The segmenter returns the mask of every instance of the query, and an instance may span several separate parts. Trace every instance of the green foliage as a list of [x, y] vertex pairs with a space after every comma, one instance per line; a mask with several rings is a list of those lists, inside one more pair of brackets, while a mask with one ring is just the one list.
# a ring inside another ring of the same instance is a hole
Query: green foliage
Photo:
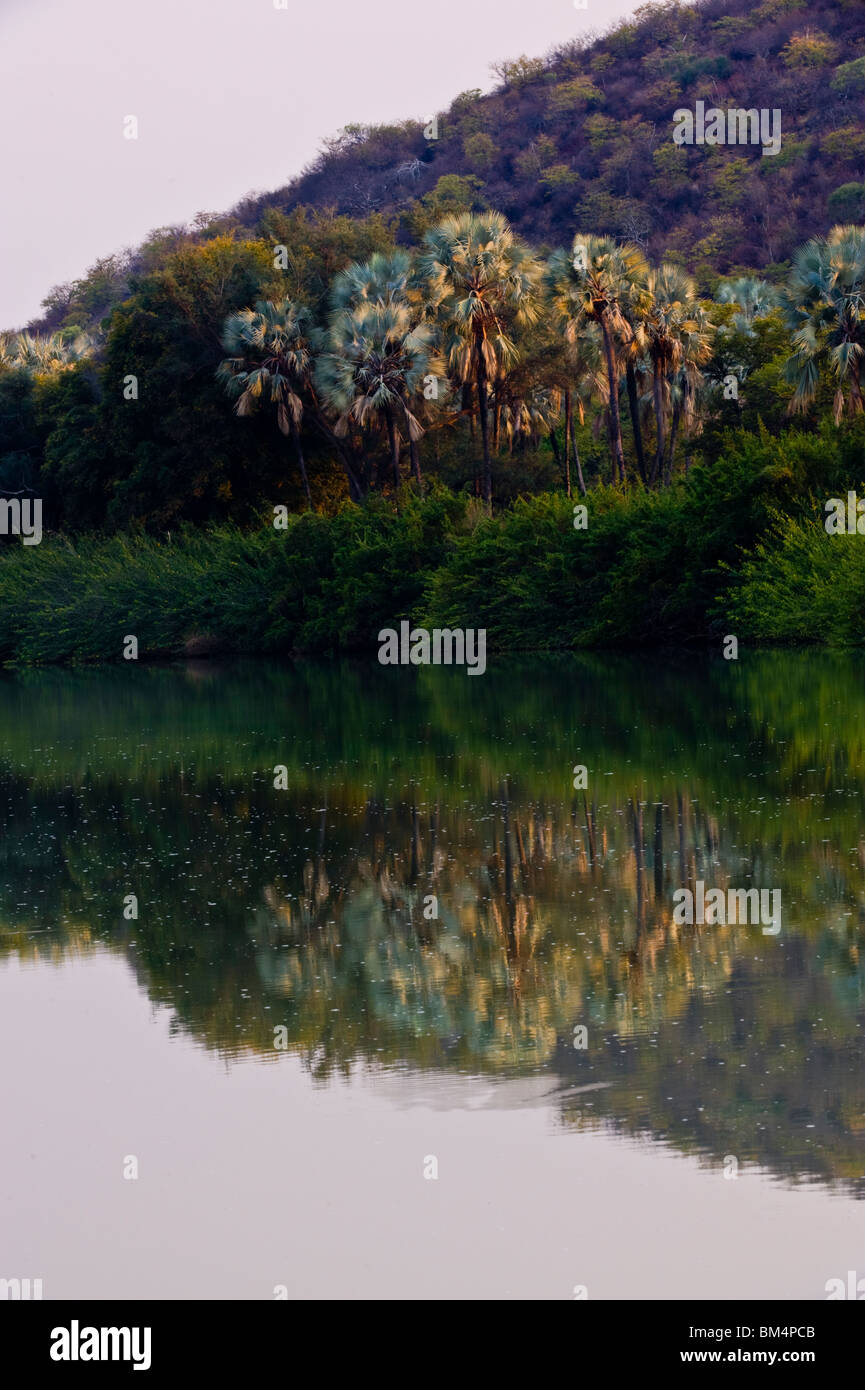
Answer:
[[596, 487], [580, 504], [588, 508], [588, 527], [575, 528], [575, 503], [558, 493], [523, 498], [491, 518], [466, 499], [436, 485], [425, 499], [404, 491], [399, 514], [380, 497], [327, 515], [290, 515], [287, 528], [183, 530], [161, 539], [141, 534], [70, 542], [48, 537], [35, 549], [7, 544], [0, 553], [0, 660], [18, 662], [119, 660], [124, 636], [136, 634], [142, 657], [180, 655], [204, 640], [209, 650], [269, 654], [371, 650], [380, 630], [406, 619], [431, 626], [486, 627], [491, 651], [703, 642], [725, 629], [754, 640], [865, 643], [865, 539], [827, 536], [817, 520], [825, 499], [862, 487], [865, 426], [861, 420], [838, 429], [827, 422], [819, 434], [730, 431], [719, 457], [661, 493]]
[[464, 142], [464, 154], [471, 168], [486, 172], [492, 168], [501, 153], [492, 138], [484, 132], [478, 132], [467, 137]]
[[576, 111], [581, 112], [589, 108], [603, 105], [605, 99], [603, 91], [586, 76], [581, 76], [559, 84], [552, 90], [548, 99], [548, 109], [551, 115], [560, 116]]
[[864, 645], [865, 641], [865, 542], [861, 536], [829, 536], [819, 520], [798, 522], [779, 515], [772, 532], [745, 562], [737, 583], [727, 599], [726, 609], [737, 632], [745, 638], [763, 643], [812, 643], [836, 645]]
[[793, 35], [782, 52], [781, 56], [787, 67], [795, 69], [819, 68], [832, 61], [836, 53], [836, 46], [824, 33], [810, 29]]
[[726, 162], [716, 178], [714, 186], [717, 199], [720, 206], [726, 209], [732, 208], [739, 204], [748, 186], [752, 173], [752, 162], [745, 158], [736, 158]]
[[541, 172], [541, 183], [550, 193], [573, 188], [579, 181], [579, 177], [567, 164], [561, 163], [550, 166]]
[[732, 64], [725, 55], [699, 57], [671, 58], [667, 65], [667, 73], [683, 88], [690, 86], [700, 78], [709, 77], [725, 79], [729, 77], [732, 70]]
[[826, 135], [821, 142], [821, 151], [831, 159], [844, 158], [860, 158], [865, 157], [865, 129], [857, 125], [848, 125]]
[[492, 70], [502, 83], [508, 86], [521, 87], [536, 80], [544, 75], [546, 66], [543, 60], [530, 58], [526, 55], [522, 55], [518, 58], [513, 60], [506, 60], [492, 65]]
[[832, 88], [848, 95], [858, 95], [865, 92], [865, 56], [837, 66], [831, 84]]
[[0, 553], [0, 659], [9, 662], [46, 662], [120, 659], [125, 635], [136, 635], [141, 658], [180, 654], [194, 641], [206, 638], [211, 648], [241, 653], [281, 654], [370, 647], [381, 627], [408, 614], [419, 601], [426, 572], [437, 563], [447, 537], [465, 514], [466, 502], [438, 489], [423, 501], [407, 496], [400, 516], [382, 502], [344, 509], [331, 518], [312, 515], [290, 517], [287, 531], [268, 526], [247, 532], [228, 526], [205, 531], [185, 530], [165, 539], [136, 535], [66, 541], [46, 539], [39, 547], [6, 546]]
[[865, 216], [865, 183], [852, 181], [842, 185], [833, 191], [829, 196], [827, 204], [832, 216], [851, 221], [856, 221]]
[[652, 157], [658, 181], [668, 188], [672, 184], [685, 184], [688, 179], [688, 154], [686, 148], [669, 143], [659, 146], [653, 153]]
[[403, 225], [413, 240], [419, 242], [429, 230], [447, 217], [480, 209], [482, 202], [479, 193], [483, 183], [475, 174], [467, 175], [447, 174], [440, 178], [431, 192], [424, 194], [419, 202], [415, 201], [403, 213]]

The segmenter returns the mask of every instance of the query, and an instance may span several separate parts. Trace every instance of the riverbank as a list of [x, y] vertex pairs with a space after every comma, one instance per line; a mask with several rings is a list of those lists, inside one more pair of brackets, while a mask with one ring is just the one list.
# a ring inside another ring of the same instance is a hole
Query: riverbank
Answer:
[[720, 643], [729, 633], [749, 642], [862, 644], [865, 549], [859, 536], [829, 536], [821, 522], [822, 495], [842, 482], [820, 437], [787, 435], [783, 442], [744, 435], [712, 469], [695, 468], [688, 479], [661, 493], [599, 489], [582, 499], [548, 493], [521, 500], [490, 519], [476, 499], [437, 487], [422, 500], [407, 490], [398, 509], [380, 498], [335, 512], [266, 517], [257, 529], [188, 529], [156, 537], [142, 533], [74, 539], [47, 536], [39, 546], [7, 545], [0, 556], [0, 662], [17, 664], [122, 660], [134, 636], [139, 659], [181, 656], [318, 654], [377, 650], [379, 633], [407, 619], [427, 627], [486, 629], [490, 653]]

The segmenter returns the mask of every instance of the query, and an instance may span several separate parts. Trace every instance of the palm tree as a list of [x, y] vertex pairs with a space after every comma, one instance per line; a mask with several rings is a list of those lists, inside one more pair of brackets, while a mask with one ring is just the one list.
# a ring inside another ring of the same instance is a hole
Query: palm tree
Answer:
[[[375, 252], [366, 262], [351, 264], [335, 277], [331, 291], [331, 315], [335, 317], [341, 312], [351, 312], [366, 304], [404, 308], [415, 327], [434, 316], [433, 289], [418, 273], [412, 257], [408, 252], [396, 250], [388, 253]], [[409, 444], [412, 467], [419, 489], [423, 491], [419, 443], [420, 434], [409, 429]], [[425, 409], [418, 398], [418, 410]]]
[[649, 483], [649, 471], [647, 466], [643, 433], [643, 409], [641, 398], [647, 379], [651, 378], [652, 366], [647, 353], [647, 341], [644, 324], [644, 316], [649, 304], [643, 286], [640, 284], [639, 293], [631, 297], [625, 308], [630, 334], [620, 345], [619, 357], [624, 366], [626, 391], [631, 422], [637, 466], [641, 480], [646, 487]]
[[354, 308], [338, 311], [332, 316], [328, 337], [330, 350], [320, 357], [316, 366], [316, 383], [327, 403], [340, 414], [336, 434], [344, 438], [352, 421], [362, 427], [371, 415], [380, 417], [386, 428], [395, 487], [400, 485], [399, 461], [401, 425], [415, 443], [424, 432], [409, 403], [427, 376], [445, 370], [434, 354], [435, 330], [431, 324], [416, 324], [411, 308], [404, 302], [375, 300], [359, 302]]
[[863, 412], [862, 371], [865, 348], [865, 227], [838, 225], [824, 239], [814, 238], [796, 253], [782, 305], [789, 326], [792, 330], [795, 352], [787, 365], [788, 376], [796, 385], [789, 409], [793, 413], [806, 410], [816, 395], [821, 362], [826, 362], [838, 383], [834, 403], [834, 419], [839, 422], [846, 407], [852, 415]]
[[572, 453], [581, 494], [586, 495], [587, 491], [578, 450], [576, 430], [576, 418], [582, 426], [585, 422], [585, 406], [594, 397], [598, 397], [604, 406], [609, 404], [609, 386], [602, 340], [600, 330], [596, 324], [590, 322], [575, 341], [565, 344], [565, 359], [570, 377], [570, 384], [565, 397], [566, 416], [570, 416], [570, 428], [566, 417], [566, 440], [569, 433]]
[[781, 303], [781, 297], [778, 291], [766, 281], [751, 277], [744, 276], [724, 282], [719, 288], [717, 298], [719, 303], [735, 305], [739, 312], [733, 316], [732, 326], [735, 331], [743, 333], [749, 337], [754, 337], [753, 324], [756, 319], [765, 317]]
[[669, 470], [665, 468], [666, 422], [670, 398], [670, 380], [683, 366], [693, 373], [711, 356], [711, 328], [697, 300], [694, 282], [679, 266], [664, 262], [659, 268], [650, 270], [647, 282], [650, 301], [643, 315], [641, 328], [648, 356], [652, 364], [653, 399], [656, 424], [656, 452], [650, 482], [668, 478]]
[[[664, 486], [670, 486], [678, 433], [681, 425], [685, 436], [689, 440], [701, 433], [703, 426], [701, 415], [701, 390], [705, 383], [703, 375], [692, 363], [684, 359], [669, 381], [669, 392], [672, 405], [672, 417], [663, 473]], [[686, 449], [685, 472], [689, 472], [689, 457]]]
[[[416, 283], [412, 258], [408, 252], [397, 250], [389, 253], [376, 252], [365, 262], [352, 263], [336, 275], [331, 286], [331, 307], [334, 312], [353, 310], [363, 303], [386, 303], [409, 298]], [[419, 286], [414, 297], [420, 299]]]
[[[540, 393], [556, 391], [562, 400], [564, 419], [564, 478], [567, 495], [571, 496], [571, 463], [575, 470], [580, 491], [584, 496], [587, 491], [579, 453], [575, 421], [585, 422], [585, 407], [594, 396], [607, 405], [607, 384], [600, 333], [595, 324], [587, 324], [583, 332], [572, 342], [566, 341], [557, 330], [551, 314], [545, 314], [542, 333], [535, 330], [528, 337], [528, 347], [522, 362], [505, 377], [504, 389], [524, 395], [527, 382], [530, 389]], [[552, 429], [550, 437], [556, 460], [560, 462], [556, 432]]]
[[313, 359], [315, 334], [310, 313], [305, 307], [289, 299], [277, 302], [258, 301], [253, 309], [242, 310], [227, 318], [223, 334], [223, 345], [229, 357], [220, 364], [217, 374], [230, 396], [236, 400], [236, 414], [248, 417], [263, 401], [276, 406], [277, 423], [282, 434], [292, 438], [309, 508], [313, 508], [300, 432], [304, 407], [301, 393], [308, 387]]
[[537, 321], [537, 266], [528, 248], [515, 237], [506, 219], [498, 213], [465, 214], [449, 218], [427, 233], [420, 266], [431, 287], [431, 297], [445, 326], [445, 350], [449, 369], [460, 384], [477, 392], [483, 455], [483, 495], [488, 511], [492, 505], [492, 471], [489, 432], [489, 388], [501, 371], [513, 365], [519, 354], [513, 335], [514, 327]]
[[529, 384], [521, 393], [515, 393], [512, 388], [516, 384], [509, 381], [502, 394], [500, 406], [500, 432], [507, 439], [511, 453], [515, 443], [521, 444], [527, 443], [537, 448], [543, 435], [552, 436], [562, 415], [563, 393], [557, 385]]
[[577, 234], [570, 257], [565, 251], [554, 252], [550, 258], [546, 279], [556, 313], [569, 342], [576, 342], [588, 323], [595, 323], [600, 331], [609, 389], [608, 412], [609, 436], [614, 480], [624, 482], [626, 477], [619, 407], [619, 370], [617, 357], [621, 347], [632, 340], [629, 314], [639, 313], [646, 300], [645, 283], [649, 268], [641, 250], [633, 244], [618, 245], [611, 237]]
[[56, 332], [46, 335], [31, 334], [25, 331], [17, 334], [0, 334], [0, 366], [11, 367], [37, 374], [53, 373], [69, 370], [94, 352], [97, 343], [91, 336], [82, 332], [71, 338], [65, 332]]

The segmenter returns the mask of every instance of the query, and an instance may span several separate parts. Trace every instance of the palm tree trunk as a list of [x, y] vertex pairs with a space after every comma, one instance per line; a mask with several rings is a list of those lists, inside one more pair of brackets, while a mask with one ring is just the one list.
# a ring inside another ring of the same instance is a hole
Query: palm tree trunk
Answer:
[[349, 492], [352, 500], [358, 502], [362, 500], [365, 493], [365, 488], [354, 466], [358, 460], [352, 458], [353, 452], [350, 444], [345, 444], [335, 434], [315, 399], [313, 397], [313, 418], [322, 435], [338, 454], [343, 464], [349, 486]]
[[653, 365], [653, 398], [656, 421], [656, 451], [651, 480], [653, 484], [662, 479], [664, 466], [665, 440], [664, 418], [662, 384], [662, 370], [660, 360], [656, 359]]
[[465, 383], [462, 389], [462, 398], [461, 407], [463, 412], [469, 414], [470, 437], [474, 441], [475, 429], [474, 388], [473, 383]]
[[474, 382], [463, 383], [461, 399], [461, 408], [463, 413], [469, 416], [470, 439], [472, 444], [471, 452], [473, 473], [473, 495], [476, 497], [480, 496], [480, 480], [474, 448], [475, 434], [475, 404], [474, 397], [475, 389]]
[[565, 477], [567, 495], [569, 499], [572, 494], [570, 470], [570, 445], [572, 414], [571, 392], [566, 388], [564, 401], [565, 405]]
[[646, 485], [648, 481], [639, 411], [639, 403], [637, 389], [635, 369], [633, 363], [628, 361], [626, 371], [627, 388], [629, 404], [638, 468], [642, 482]]
[[560, 450], [555, 428], [549, 429], [549, 438], [552, 450], [557, 467], [561, 467], [562, 463], [562, 456]]
[[583, 475], [576, 437], [576, 428], [572, 412], [571, 425], [571, 441], [575, 466], [577, 474], [578, 483], [582, 496], [587, 496], [587, 490]]
[[676, 441], [681, 415], [681, 410], [678, 401], [674, 407], [668, 452], [664, 478], [665, 486], [670, 486], [672, 478], [672, 473]]
[[417, 440], [413, 439], [409, 430], [410, 453], [413, 471], [418, 487], [421, 496], [423, 496], [423, 484], [419, 445]]
[[487, 385], [485, 367], [482, 357], [479, 357], [478, 368], [478, 388], [480, 423], [481, 427], [483, 460], [483, 497], [488, 513], [492, 512], [492, 475], [489, 430]]
[[354, 500], [359, 502], [363, 500], [368, 491], [368, 480], [363, 464], [363, 460], [359, 460], [353, 448], [339, 450], [346, 472], [349, 483], [350, 494], [354, 493]]
[[394, 484], [398, 492], [400, 484], [399, 449], [395, 424], [392, 412], [388, 410], [386, 415], [388, 438], [390, 447]]
[[299, 429], [292, 416], [291, 423], [291, 432], [306, 495], [308, 507], [310, 511], [313, 509], [311, 495], [304, 456]]
[[616, 366], [610, 329], [606, 310], [599, 317], [603, 341], [609, 388], [609, 407], [608, 411], [610, 444], [613, 466], [614, 481], [625, 483], [625, 465], [622, 442], [621, 427], [618, 399], [618, 374]]

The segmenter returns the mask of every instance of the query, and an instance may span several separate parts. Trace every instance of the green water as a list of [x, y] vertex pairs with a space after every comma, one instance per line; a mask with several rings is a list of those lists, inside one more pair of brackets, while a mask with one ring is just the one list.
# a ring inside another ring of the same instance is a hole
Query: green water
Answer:
[[[451, 672], [403, 673], [346, 665], [36, 674], [0, 685], [2, 785], [2, 950], [58, 954], [96, 942], [134, 956], [140, 988], [175, 1011], [178, 1026], [213, 1049], [273, 1052], [276, 1025], [317, 1076], [363, 1059], [439, 1071], [526, 1072], [545, 1067], [576, 1085], [604, 1081], [610, 1088], [566, 1105], [575, 1125], [606, 1119], [687, 1146], [759, 1161], [785, 1174], [865, 1182], [865, 1088], [862, 1025], [865, 1014], [865, 664], [846, 657], [770, 655], [726, 663], [596, 660], [495, 670], [482, 682]], [[757, 926], [674, 927], [672, 893], [697, 877], [710, 884], [780, 888], [783, 896], [783, 932], [767, 941]], [[588, 768], [588, 795], [573, 790], [573, 767]], [[138, 920], [124, 920], [124, 898], [138, 897]], [[572, 1046], [576, 1025], [590, 1029], [585, 1051]], [[276, 767], [286, 767], [286, 789], [275, 789]]]
[[[168, 1025], [175, 1057], [192, 1047], [247, 1087], [257, 1066], [302, 1068], [314, 1099], [359, 1078], [410, 1080], [413, 1104], [446, 1094], [459, 1112], [498, 1095], [518, 1109], [538, 1086], [560, 1140], [585, 1131], [694, 1157], [714, 1182], [726, 1159], [785, 1186], [816, 1184], [848, 1203], [865, 1192], [865, 661], [847, 656], [745, 653], [737, 664], [700, 658], [596, 658], [492, 667], [482, 680], [458, 671], [381, 670], [373, 662], [29, 673], [0, 681], [0, 962], [25, 968], [15, 979], [57, 978], [89, 961], [115, 960]], [[782, 932], [767, 938], [758, 925], [676, 925], [672, 894], [699, 879], [711, 886], [781, 890]], [[12, 1043], [21, 1082], [18, 1123], [27, 1128], [27, 1054]], [[65, 1027], [62, 1051], [75, 1058], [76, 1022]], [[362, 1123], [365, 1089], [342, 1132]], [[132, 1062], [148, 1072], [144, 1044], [132, 1043]], [[573, 788], [575, 765], [588, 770], [586, 794]], [[107, 975], [96, 1003], [121, 987]], [[31, 1094], [46, 1081], [34, 1070]]]

